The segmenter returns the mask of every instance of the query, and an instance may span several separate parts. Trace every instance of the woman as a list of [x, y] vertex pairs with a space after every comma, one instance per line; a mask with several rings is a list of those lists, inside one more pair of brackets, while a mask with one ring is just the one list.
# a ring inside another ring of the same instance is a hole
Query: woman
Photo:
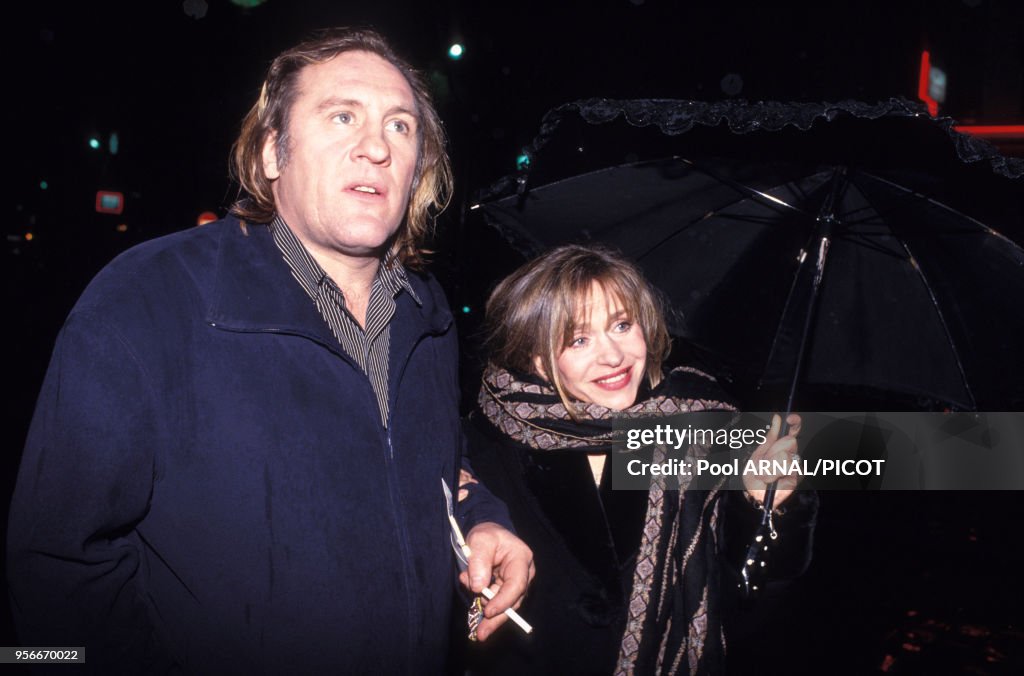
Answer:
[[[635, 267], [615, 254], [596, 248], [565, 245], [522, 267], [498, 285], [487, 303], [487, 343], [490, 360], [483, 377], [478, 409], [467, 423], [473, 465], [479, 478], [507, 504], [519, 534], [534, 550], [538, 575], [521, 612], [536, 628], [532, 637], [505, 630], [475, 653], [473, 667], [481, 673], [535, 674], [546, 673], [720, 673], [724, 668], [724, 640], [721, 634], [719, 560], [721, 522], [731, 519], [730, 530], [752, 534], [760, 516], [757, 506], [767, 481], [779, 479], [774, 522], [788, 547], [786, 528], [808, 534], [814, 504], [801, 505], [802, 514], [784, 514], [797, 478], [772, 476], [745, 480], [747, 491], [668, 489], [662, 479], [653, 479], [648, 491], [611, 490], [609, 463], [613, 419], [639, 419], [700, 410], [734, 410], [711, 376], [691, 368], [661, 371], [671, 344], [658, 300]], [[790, 416], [791, 434], [777, 440], [778, 420], [752, 458], [783, 459], [796, 454], [799, 416]], [[806, 550], [790, 556], [797, 569], [806, 564]], [[750, 541], [740, 534], [738, 552]]]

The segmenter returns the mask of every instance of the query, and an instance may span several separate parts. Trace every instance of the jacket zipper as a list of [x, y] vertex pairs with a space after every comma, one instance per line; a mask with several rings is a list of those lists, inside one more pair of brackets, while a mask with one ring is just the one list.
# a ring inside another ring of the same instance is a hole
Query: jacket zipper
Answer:
[[393, 515], [394, 513], [401, 564], [401, 574], [405, 595], [407, 611], [407, 664], [411, 670], [415, 662], [416, 621], [419, 611], [413, 590], [412, 568], [413, 564], [405, 515], [398, 489], [399, 484], [391, 434], [391, 417], [389, 412], [388, 425], [385, 429], [387, 452], [385, 459], [387, 487]]
[[428, 334], [424, 333], [418, 337], [398, 365], [399, 371], [388, 391], [389, 407], [387, 424], [384, 429], [387, 447], [386, 464], [389, 495], [396, 521], [401, 558], [403, 563], [402, 572], [407, 601], [408, 617], [407, 663], [410, 668], [410, 673], [414, 673], [413, 666], [416, 662], [416, 642], [419, 637], [416, 620], [420, 614], [418, 601], [414, 593], [414, 580], [412, 572], [414, 567], [404, 503], [398, 489], [399, 481], [392, 437], [393, 416], [397, 399], [397, 392], [407, 365], [417, 348]]
[[[399, 540], [403, 562], [403, 576], [407, 598], [407, 606], [409, 610], [408, 623], [408, 662], [411, 670], [416, 662], [416, 642], [419, 637], [416, 620], [419, 615], [419, 605], [413, 592], [414, 580], [411, 572], [414, 568], [405, 512], [401, 496], [396, 494], [398, 481], [392, 438], [393, 415], [396, 407], [398, 390], [411, 357], [424, 340], [431, 334], [424, 332], [415, 340], [402, 360], [396, 363], [399, 369], [388, 392], [389, 406], [387, 425], [385, 429], [388, 453], [386, 464], [388, 472], [388, 487], [399, 532]], [[444, 329], [450, 328], [450, 322]]]

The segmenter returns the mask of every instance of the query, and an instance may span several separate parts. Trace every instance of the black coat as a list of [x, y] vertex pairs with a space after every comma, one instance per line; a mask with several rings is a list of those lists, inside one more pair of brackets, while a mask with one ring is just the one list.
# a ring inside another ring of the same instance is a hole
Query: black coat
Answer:
[[[533, 451], [502, 434], [478, 410], [463, 423], [475, 472], [493, 493], [506, 502], [518, 534], [533, 549], [538, 573], [520, 612], [536, 628], [532, 637], [513, 630], [504, 630], [469, 652], [469, 671], [481, 674], [612, 674], [626, 623], [626, 613], [647, 502], [645, 491], [610, 490], [610, 471], [606, 471], [600, 487], [596, 487], [586, 454], [576, 451]], [[748, 503], [742, 491], [722, 491], [715, 507], [716, 530], [707, 557], [714, 559], [701, 568], [709, 579], [698, 581], [710, 590], [709, 615], [714, 617], [708, 643], [719, 630], [720, 588], [736, 586], [741, 560], [757, 526], [759, 513]], [[772, 578], [786, 578], [799, 574], [809, 562], [817, 500], [815, 494], [798, 492], [775, 522], [785, 546], [772, 558]], [[704, 648], [718, 655], [710, 661], [722, 665], [724, 649], [715, 635], [715, 644]], [[701, 516], [683, 513], [679, 517], [693, 525]]]
[[[102, 270], [82, 296], [61, 332], [39, 400], [11, 507], [7, 564], [15, 615], [22, 645], [86, 646], [89, 668], [97, 672], [276, 673], [436, 673], [443, 668], [455, 567], [440, 479], [455, 484], [461, 435], [457, 408], [456, 339], [451, 316], [440, 288], [430, 276], [409, 275], [421, 304], [400, 293], [391, 326], [390, 425], [382, 428], [375, 395], [365, 374], [345, 353], [286, 264], [265, 226], [250, 226], [245, 232], [232, 218], [139, 245]], [[481, 487], [457, 507], [466, 529], [482, 521], [504, 521], [503, 510]]]

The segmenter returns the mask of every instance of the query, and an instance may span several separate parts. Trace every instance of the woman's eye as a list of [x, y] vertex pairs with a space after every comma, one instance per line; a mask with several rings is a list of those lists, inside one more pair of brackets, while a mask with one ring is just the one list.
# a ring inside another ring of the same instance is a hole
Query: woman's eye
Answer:
[[570, 347], [581, 347], [586, 344], [586, 336], [581, 336], [573, 339], [570, 343]]
[[623, 321], [616, 324], [615, 329], [617, 332], [624, 333], [629, 331], [632, 327], [632, 323], [628, 321]]

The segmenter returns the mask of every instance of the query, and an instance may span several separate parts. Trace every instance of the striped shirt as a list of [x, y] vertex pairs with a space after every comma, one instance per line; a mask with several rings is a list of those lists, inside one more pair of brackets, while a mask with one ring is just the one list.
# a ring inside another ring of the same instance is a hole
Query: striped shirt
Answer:
[[402, 291], [407, 291], [419, 306], [421, 303], [408, 281], [404, 268], [391, 251], [382, 260], [374, 279], [366, 311], [365, 327], [361, 327], [347, 308], [343, 292], [315, 260], [279, 215], [269, 224], [273, 239], [295, 278], [311, 298], [346, 354], [354, 360], [368, 377], [377, 399], [382, 424], [387, 427], [389, 414], [388, 391], [390, 332], [390, 321], [395, 311], [395, 297]]

